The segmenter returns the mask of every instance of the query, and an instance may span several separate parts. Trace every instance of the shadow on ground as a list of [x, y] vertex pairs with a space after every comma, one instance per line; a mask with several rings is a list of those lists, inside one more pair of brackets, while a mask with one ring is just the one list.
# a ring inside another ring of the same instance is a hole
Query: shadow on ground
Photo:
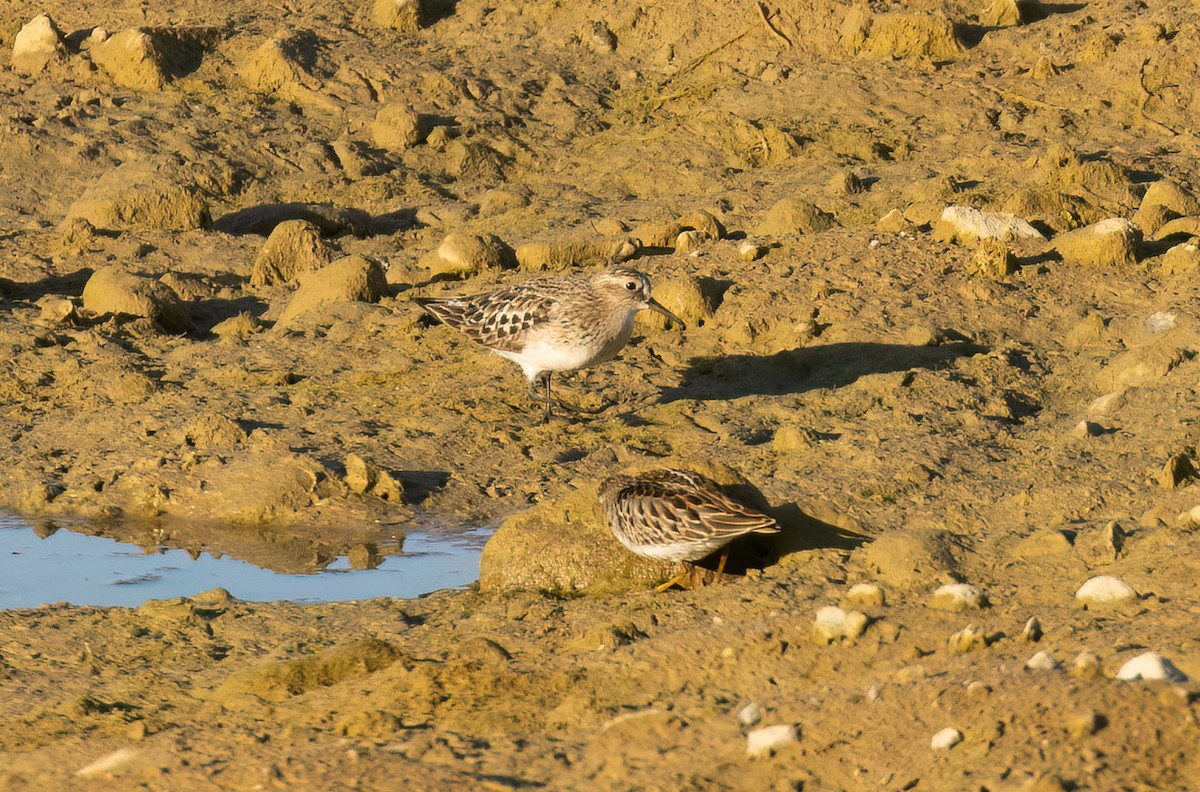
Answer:
[[722, 400], [754, 395], [779, 395], [848, 385], [865, 375], [917, 369], [937, 369], [955, 359], [987, 351], [985, 347], [969, 343], [952, 343], [935, 346], [922, 346], [865, 342], [846, 342], [792, 349], [769, 355], [737, 355], [722, 357], [693, 358], [684, 372], [682, 385], [663, 389], [660, 402], [667, 403], [682, 399]]

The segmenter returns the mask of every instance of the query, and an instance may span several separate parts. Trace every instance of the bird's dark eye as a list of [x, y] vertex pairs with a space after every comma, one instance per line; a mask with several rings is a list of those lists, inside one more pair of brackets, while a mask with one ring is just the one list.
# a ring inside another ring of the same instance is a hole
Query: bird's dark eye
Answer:
[[639, 284], [634, 281], [630, 281], [626, 283], [626, 288], [631, 291], [637, 290], [639, 288]]

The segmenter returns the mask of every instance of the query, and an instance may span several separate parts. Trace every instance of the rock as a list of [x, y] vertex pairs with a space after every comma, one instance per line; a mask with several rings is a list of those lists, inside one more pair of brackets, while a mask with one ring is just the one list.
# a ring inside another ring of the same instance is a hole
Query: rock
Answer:
[[165, 57], [148, 31], [138, 28], [121, 31], [92, 49], [92, 60], [105, 71], [116, 85], [141, 90], [160, 90], [166, 86], [170, 78], [166, 70]]
[[822, 644], [829, 644], [842, 639], [853, 639], [863, 635], [870, 620], [860, 611], [847, 612], [838, 607], [827, 606], [822, 608], [817, 612], [813, 627], [812, 634], [815, 641]]
[[698, 210], [682, 216], [676, 221], [676, 225], [683, 231], [691, 230], [702, 234], [705, 239], [712, 240], [724, 239], [727, 235], [725, 227], [717, 217], [706, 211]]
[[1170, 210], [1181, 216], [1190, 216], [1200, 214], [1200, 201], [1174, 181], [1165, 178], [1150, 184], [1143, 197], [1139, 208], [1145, 208], [1153, 206], [1160, 206]]
[[1179, 217], [1165, 223], [1152, 235], [1152, 239], [1159, 241], [1180, 238], [1200, 236], [1200, 217]]
[[837, 223], [833, 216], [810, 202], [799, 199], [782, 199], [769, 210], [755, 232], [762, 235], [816, 234], [834, 227]]
[[1098, 564], [1110, 563], [1120, 557], [1124, 546], [1125, 534], [1118, 523], [1111, 521], [1099, 530], [1084, 532], [1076, 537], [1076, 547], [1086, 562]]
[[1097, 378], [1101, 388], [1114, 391], [1139, 386], [1159, 380], [1190, 359], [1192, 355], [1191, 349], [1168, 342], [1133, 348], [1113, 358], [1102, 370]]
[[637, 255], [642, 246], [637, 239], [623, 238], [585, 238], [549, 243], [529, 243], [518, 246], [515, 255], [518, 267], [523, 270], [562, 270], [574, 267], [617, 264]]
[[791, 723], [760, 728], [750, 732], [746, 735], [747, 743], [747, 752], [750, 757], [757, 758], [764, 756], [769, 756], [787, 745], [796, 743], [799, 739], [799, 729]]
[[[1046, 188], [1059, 193], [1080, 212], [1085, 212], [1088, 207], [1096, 207], [1107, 212], [1110, 216], [1131, 213], [1138, 203], [1129, 175], [1124, 168], [1110, 160], [1094, 156], [1085, 157], [1063, 144], [1050, 144], [1044, 153], [1027, 163], [1043, 181]], [[1073, 194], [1080, 203], [1068, 201]]]
[[395, 30], [401, 33], [417, 33], [425, 23], [425, 16], [420, 0], [375, 0], [372, 11], [372, 20], [379, 26]]
[[1105, 719], [1093, 710], [1088, 710], [1070, 718], [1064, 726], [1071, 739], [1080, 740], [1093, 735], [1103, 727]]
[[388, 173], [397, 167], [397, 161], [384, 150], [372, 147], [361, 141], [343, 137], [330, 144], [330, 148], [343, 172], [350, 180], [359, 180]]
[[[485, 192], [479, 203], [479, 216], [484, 217], [490, 217], [526, 207], [530, 204], [530, 197], [525, 191], [514, 189], [494, 188]], [[603, 224], [603, 220], [596, 227], [597, 232], [603, 234], [607, 233], [599, 228]]]
[[1188, 241], [1172, 247], [1161, 257], [1160, 270], [1164, 275], [1176, 275], [1193, 274], [1200, 270], [1200, 241], [1194, 238]]
[[1053, 189], [1025, 187], [1015, 190], [1008, 198], [1002, 206], [1003, 211], [1012, 213], [1029, 221], [1048, 228], [1056, 232], [1061, 232], [1077, 228], [1087, 223], [1103, 219], [1104, 213], [1090, 205], [1082, 198]]
[[44, 13], [35, 17], [23, 26], [16, 35], [13, 44], [11, 63], [13, 70], [19, 73], [30, 75], [38, 73], [45, 69], [49, 64], [66, 60], [68, 53], [61, 32], [51, 17]]
[[196, 184], [173, 175], [179, 166], [169, 163], [157, 164], [145, 161], [129, 161], [108, 172], [86, 190], [68, 209], [67, 218], [83, 218], [99, 229], [117, 230], [138, 229], [160, 229], [180, 231], [207, 228], [211, 223], [208, 205], [200, 196]]
[[980, 23], [985, 26], [1004, 27], [1026, 24], [1046, 18], [1049, 14], [1038, 0], [992, 0], [991, 4], [980, 14]]
[[329, 264], [332, 259], [332, 251], [324, 242], [319, 228], [307, 220], [288, 220], [277, 225], [259, 251], [255, 259], [250, 278], [250, 285], [263, 286], [281, 283], [294, 283], [301, 274], [317, 270]]
[[37, 300], [35, 304], [39, 307], [41, 318], [50, 322], [74, 324], [78, 319], [75, 303], [70, 299], [53, 295], [45, 295]]
[[235, 235], [255, 234], [268, 237], [278, 225], [291, 220], [304, 220], [316, 226], [324, 237], [332, 237], [350, 233], [360, 237], [373, 233], [372, 218], [361, 210], [316, 203], [297, 202], [281, 204], [268, 204], [251, 207], [222, 216], [213, 223], [214, 230]]
[[83, 309], [98, 315], [123, 315], [147, 318], [165, 331], [171, 333], [183, 333], [191, 329], [191, 321], [186, 309], [175, 293], [160, 281], [134, 275], [113, 267], [106, 267], [95, 271], [85, 285], [83, 293]]
[[1160, 486], [1165, 489], [1175, 489], [1185, 482], [1198, 476], [1197, 471], [1191, 459], [1186, 454], [1175, 454], [1168, 459], [1160, 473], [1158, 479]]
[[1009, 249], [1006, 243], [998, 239], [980, 239], [977, 245], [972, 260], [970, 274], [993, 279], [1002, 279], [1020, 270], [1016, 259]]
[[1176, 213], [1165, 207], [1157, 204], [1147, 206], [1143, 204], [1131, 219], [1134, 224], [1142, 233], [1144, 238], [1152, 238], [1169, 221], [1178, 217]]
[[922, 14], [918, 13], [872, 13], [866, 4], [851, 7], [838, 33], [841, 46], [851, 53], [886, 59], [945, 61], [956, 58], [964, 52], [964, 47], [957, 37], [951, 20], [941, 13]]
[[745, 242], [739, 246], [738, 253], [739, 259], [746, 262], [756, 261], [766, 255], [768, 249], [764, 246]]
[[1110, 218], [1088, 226], [1061, 234], [1053, 240], [1052, 246], [1066, 261], [1103, 269], [1134, 265], [1137, 261], [1138, 250], [1142, 237], [1141, 233], [1133, 223], [1123, 218]]
[[245, 441], [248, 435], [239, 424], [223, 414], [207, 412], [199, 415], [187, 423], [182, 430], [182, 446], [204, 452], [219, 448], [228, 449]]
[[1072, 435], [1077, 438], [1084, 439], [1091, 437], [1096, 437], [1103, 434], [1104, 429], [1101, 425], [1091, 421], [1081, 420], [1075, 426], [1072, 431]]
[[259, 46], [240, 70], [239, 75], [246, 86], [255, 91], [278, 94], [281, 98], [298, 100], [311, 97], [311, 92], [321, 87], [321, 81], [311, 72], [316, 61], [317, 42], [314, 35], [306, 31], [295, 31], [270, 39]]
[[486, 270], [500, 269], [511, 261], [512, 253], [506, 244], [494, 235], [480, 235], [456, 232], [446, 236], [436, 250], [421, 259], [420, 264], [430, 271], [432, 278], [446, 278], [461, 279], [474, 276]]
[[843, 600], [843, 605], [863, 607], [882, 607], [885, 603], [885, 596], [881, 587], [873, 583], [861, 583], [850, 587]]
[[952, 727], [948, 727], [936, 733], [932, 738], [930, 743], [932, 750], [948, 750], [959, 744], [963, 739], [962, 733], [958, 730]]
[[936, 590], [929, 604], [932, 608], [949, 611], [959, 611], [979, 609], [987, 605], [987, 598], [983, 591], [973, 586], [961, 583], [943, 585]]
[[704, 234], [700, 232], [692, 230], [682, 231], [677, 237], [674, 243], [675, 254], [687, 256], [698, 251], [702, 248], [706, 238]]
[[[612, 536], [597, 499], [599, 481], [588, 481], [556, 500], [548, 499], [505, 520], [485, 545], [480, 561], [480, 592], [541, 591], [556, 595], [603, 594], [647, 589], [671, 577], [675, 569], [675, 564], [648, 559], [629, 552]], [[744, 480], [728, 467], [689, 461], [686, 466], [724, 485], [746, 485]], [[666, 458], [655, 466], [671, 463]]]
[[611, 53], [615, 51], [617, 46], [617, 39], [604, 21], [594, 21], [591, 26], [591, 34], [587, 37], [587, 41], [593, 51], [599, 53]]
[[945, 531], [911, 529], [888, 532], [852, 552], [852, 558], [867, 569], [871, 577], [887, 585], [904, 590], [924, 585], [932, 577], [956, 571], [957, 565], [953, 552], [956, 545], [953, 535]]
[[1163, 680], [1180, 683], [1188, 681], [1188, 677], [1169, 660], [1153, 652], [1147, 652], [1131, 659], [1123, 664], [1116, 674], [1117, 679], [1128, 681], [1149, 680]]
[[1058, 669], [1061, 664], [1045, 651], [1039, 651], [1026, 662], [1025, 669], [1032, 671], [1053, 671]]
[[882, 233], [914, 233], [917, 227], [898, 209], [892, 209], [877, 220], [875, 224], [875, 231]]
[[1177, 520], [1181, 527], [1193, 528], [1200, 527], [1200, 504], [1185, 512], [1179, 514]]
[[1085, 651], [1079, 654], [1073, 661], [1070, 671], [1070, 674], [1074, 677], [1082, 679], [1093, 679], [1102, 676], [1102, 665], [1099, 657], [1093, 653]]
[[401, 151], [417, 146], [425, 141], [432, 127], [430, 121], [416, 112], [411, 107], [401, 104], [387, 104], [380, 108], [370, 126], [374, 143], [381, 148], [396, 151]]
[[[669, 310], [673, 312], [691, 328], [703, 326], [714, 314], [713, 307], [702, 291], [700, 283], [698, 279], [688, 276], [667, 279], [653, 286], [653, 297]], [[636, 318], [636, 323], [663, 330], [669, 329], [673, 324], [670, 320], [658, 313], [644, 310]]]
[[356, 454], [348, 454], [344, 462], [346, 470], [345, 481], [350, 491], [359, 494], [365, 493], [373, 487], [378, 479], [379, 469], [373, 464], [367, 462]]
[[760, 722], [763, 714], [761, 705], [757, 702], [751, 702], [737, 712], [737, 719], [740, 725], [744, 728], [748, 728], [753, 726]]
[[1037, 82], [1044, 82], [1049, 79], [1056, 76], [1060, 73], [1060, 69], [1045, 55], [1038, 57], [1029, 73], [1030, 77]]
[[859, 194], [865, 191], [865, 187], [861, 179], [853, 171], [840, 171], [831, 178], [826, 184], [826, 191], [834, 195], [850, 195]]
[[629, 233], [639, 243], [640, 247], [665, 248], [671, 248], [680, 233], [684, 230], [679, 222], [667, 222], [643, 223]]
[[1022, 638], [1027, 642], [1039, 642], [1043, 636], [1042, 628], [1039, 620], [1035, 617], [1031, 617], [1025, 625], [1022, 631]]
[[276, 330], [284, 330], [298, 316], [329, 304], [344, 301], [378, 302], [387, 290], [386, 280], [382, 267], [376, 262], [360, 256], [347, 256], [318, 270], [299, 276], [299, 286], [276, 323]]
[[994, 239], [1004, 241], [1023, 239], [1044, 240], [1044, 236], [1025, 220], [1012, 214], [1004, 213], [986, 213], [969, 206], [951, 205], [944, 209], [934, 231], [935, 238], [941, 241], [963, 244], [971, 244], [984, 239]]
[[93, 761], [75, 772], [75, 776], [81, 778], [90, 778], [114, 773], [142, 757], [145, 751], [126, 747], [111, 752]]
[[1102, 575], [1091, 578], [1082, 585], [1075, 595], [1076, 600], [1079, 604], [1089, 607], [1112, 607], [1138, 600], [1138, 594], [1132, 587], [1114, 576]]
[[947, 642], [947, 649], [952, 654], [963, 654], [984, 649], [990, 644], [989, 639], [982, 630], [974, 626], [969, 626], [951, 635]]
[[1125, 405], [1127, 398], [1124, 390], [1120, 390], [1098, 397], [1089, 404], [1086, 411], [1089, 416], [1096, 417], [1111, 417]]
[[263, 325], [258, 319], [248, 312], [242, 312], [213, 326], [211, 332], [225, 342], [244, 342], [253, 335], [262, 331]]

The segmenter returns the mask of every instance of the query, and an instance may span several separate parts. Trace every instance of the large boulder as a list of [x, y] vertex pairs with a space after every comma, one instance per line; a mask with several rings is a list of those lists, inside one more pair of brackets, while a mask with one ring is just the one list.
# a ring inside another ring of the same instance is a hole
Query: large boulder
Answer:
[[44, 13], [35, 17], [21, 28], [14, 39], [11, 64], [15, 71], [25, 74], [36, 74], [46, 68], [49, 64], [63, 60], [67, 57], [67, 50], [61, 32], [51, 17]]

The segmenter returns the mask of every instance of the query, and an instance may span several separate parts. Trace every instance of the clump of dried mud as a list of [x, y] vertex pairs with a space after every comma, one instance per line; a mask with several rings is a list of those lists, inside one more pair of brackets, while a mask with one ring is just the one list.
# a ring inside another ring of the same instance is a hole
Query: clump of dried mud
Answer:
[[[1196, 612], [1198, 388], [1197, 9], [1185, 6], [789, 2], [746, 5], [372, 2], [242, 6], [21, 3], [0, 14], [0, 423], [0, 502], [36, 520], [87, 517], [100, 532], [234, 554], [277, 569], [306, 570], [431, 517], [502, 525], [482, 591], [320, 606], [242, 604], [221, 591], [129, 610], [56, 607], [0, 613], [0, 787], [44, 790], [100, 779], [112, 787], [394, 787], [1047, 789], [1188, 788], [1197, 776], [1195, 682], [1116, 680], [1126, 660], [1156, 651], [1187, 676], [1199, 676]], [[516, 367], [423, 320], [412, 296], [485, 290], [545, 271], [629, 260], [661, 286], [662, 301], [691, 322], [686, 334], [646, 320], [618, 360], [563, 380], [561, 394], [585, 404], [620, 403], [597, 418], [538, 424]], [[606, 474], [667, 461], [728, 464], [751, 482], [787, 531], [719, 585], [653, 596], [648, 569], [610, 552], [587, 493]], [[1076, 590], [1103, 573], [1135, 592], [1114, 604], [1076, 602]], [[771, 754], [747, 758], [747, 730], [792, 724]], [[536, 526], [545, 565], [525, 565], [524, 527]]]

